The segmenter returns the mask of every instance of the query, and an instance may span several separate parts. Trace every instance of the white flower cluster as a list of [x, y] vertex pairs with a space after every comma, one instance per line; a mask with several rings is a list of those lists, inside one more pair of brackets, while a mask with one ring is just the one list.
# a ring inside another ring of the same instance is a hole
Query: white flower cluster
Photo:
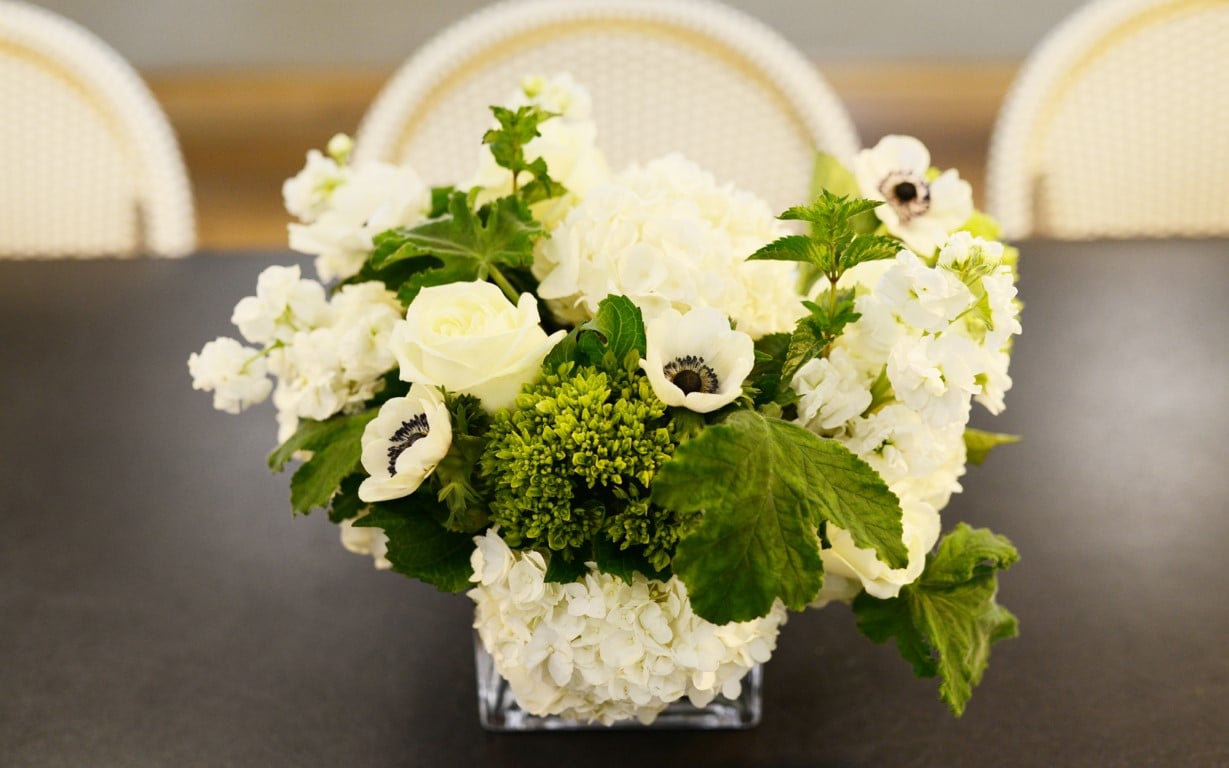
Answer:
[[283, 185], [285, 208], [302, 222], [289, 224], [289, 245], [295, 251], [316, 256], [315, 267], [321, 281], [349, 278], [357, 273], [372, 249], [374, 236], [391, 228], [414, 225], [422, 221], [430, 210], [431, 190], [410, 167], [376, 163], [355, 168], [346, 164], [353, 144], [348, 137], [340, 134], [330, 141], [328, 157], [315, 150], [309, 151], [305, 168]]
[[265, 399], [274, 387], [267, 377], [271, 372], [278, 382], [272, 396], [278, 413], [279, 441], [292, 435], [301, 417], [320, 420], [362, 403], [377, 393], [382, 375], [396, 364], [389, 342], [393, 328], [401, 316], [401, 306], [381, 282], [368, 282], [344, 286], [328, 299], [321, 283], [302, 278], [299, 266], [267, 268], [258, 278], [256, 295], [240, 300], [231, 318], [245, 340], [261, 348], [247, 347], [225, 336], [209, 343], [188, 361], [195, 388], [214, 392], [215, 407], [235, 413]]
[[572, 322], [593, 316], [601, 300], [612, 294], [626, 295], [645, 312], [646, 320], [669, 308], [684, 313], [695, 307], [719, 308], [736, 322], [737, 328], [756, 339], [768, 333], [791, 330], [804, 311], [795, 290], [796, 270], [791, 263], [746, 260], [747, 256], [785, 232], [764, 201], [729, 184], [718, 185], [713, 176], [680, 155], [670, 155], [621, 172], [608, 183], [593, 187], [542, 243], [535, 255], [534, 274], [540, 279], [539, 296], [550, 301], [562, 320]]
[[901, 500], [909, 562], [906, 568], [889, 569], [868, 549], [857, 549], [848, 533], [829, 527], [830, 548], [821, 552], [828, 578], [819, 602], [848, 598], [863, 588], [877, 598], [892, 597], [917, 578], [940, 533], [939, 512], [960, 487], [958, 479], [965, 471], [966, 453], [963, 437], [974, 399], [996, 414], [1003, 408], [1003, 394], [1012, 384], [1006, 370], [1011, 337], [1020, 332], [1013, 270], [1003, 259], [1003, 245], [957, 231], [943, 243], [932, 265], [909, 250], [902, 250], [894, 261], [868, 264], [856, 279], [858, 320], [847, 327], [826, 358], [812, 360], [800, 369], [791, 384], [800, 395], [799, 420], [814, 431], [837, 438], [872, 466]]
[[476, 604], [475, 628], [500, 673], [509, 683], [521, 708], [535, 715], [557, 714], [573, 720], [606, 723], [634, 717], [649, 724], [666, 705], [687, 696], [696, 706], [704, 706], [719, 694], [733, 699], [740, 694], [742, 677], [755, 665], [769, 660], [787, 612], [779, 601], [767, 616], [748, 622], [717, 626], [694, 615], [683, 584], [674, 577], [665, 582], [647, 580], [637, 573], [631, 584], [593, 569], [580, 581], [564, 584], [546, 582], [544, 560], [538, 552], [512, 552], [494, 530], [475, 538], [477, 547], [471, 559], [477, 586], [468, 593]]

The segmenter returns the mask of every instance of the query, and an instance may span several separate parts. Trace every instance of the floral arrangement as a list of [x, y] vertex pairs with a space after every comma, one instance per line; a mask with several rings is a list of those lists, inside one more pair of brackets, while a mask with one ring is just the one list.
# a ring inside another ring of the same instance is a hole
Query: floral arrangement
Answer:
[[955, 171], [937, 172], [918, 140], [892, 135], [852, 158], [818, 157], [815, 199], [776, 216], [764, 202], [674, 155], [615, 172], [599, 149], [587, 91], [565, 76], [526, 79], [483, 136], [473, 178], [457, 187], [429, 188], [409, 167], [349, 165], [350, 140], [339, 135], [284, 187], [292, 249], [315, 256], [316, 281], [295, 266], [268, 268], [231, 318], [245, 342], [219, 337], [188, 360], [195, 388], [212, 391], [216, 408], [236, 413], [272, 395], [281, 442], [268, 461], [275, 471], [297, 460], [289, 490], [296, 514], [326, 508], [347, 549], [372, 556], [376, 564], [473, 599], [477, 634], [525, 711], [585, 721], [652, 720], [669, 702], [737, 696], [747, 671], [770, 658], [787, 613], [846, 601], [872, 641], [892, 639], [920, 676], [940, 678], [940, 696], [958, 716], [986, 668], [990, 643], [1016, 634], [1016, 619], [996, 602], [996, 574], [1018, 558], [1006, 538], [960, 524], [941, 537], [940, 515], [968, 465], [1014, 437], [969, 429], [973, 402], [996, 414], [1003, 408], [1012, 338], [1020, 332], [1014, 250], [996, 241], [997, 225], [973, 208], [970, 187]]

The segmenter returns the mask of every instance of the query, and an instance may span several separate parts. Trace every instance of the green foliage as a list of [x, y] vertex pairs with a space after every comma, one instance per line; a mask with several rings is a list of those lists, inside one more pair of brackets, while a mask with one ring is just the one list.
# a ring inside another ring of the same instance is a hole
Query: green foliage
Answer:
[[291, 479], [291, 507], [296, 514], [307, 514], [314, 508], [326, 507], [344, 479], [359, 469], [361, 454], [361, 437], [366, 424], [377, 415], [375, 409], [348, 416], [337, 416], [324, 421], [303, 421], [296, 433], [270, 455], [268, 463], [272, 470], [281, 471], [287, 462], [299, 451], [310, 451], [312, 456], [300, 466]]
[[551, 350], [543, 364], [544, 370], [551, 370], [566, 362], [574, 362], [580, 365], [601, 365], [608, 357], [617, 363], [625, 360], [634, 353], [637, 360], [645, 355], [647, 347], [645, 332], [641, 310], [625, 296], [611, 295], [601, 301], [594, 318], [579, 325]]
[[355, 522], [356, 527], [377, 527], [382, 529], [388, 538], [387, 558], [398, 573], [421, 580], [447, 592], [464, 592], [470, 585], [469, 577], [472, 573], [470, 557], [474, 549], [473, 536], [448, 530], [441, 526], [431, 513], [439, 506], [429, 493], [421, 491], [399, 500], [372, 504], [370, 514]]
[[488, 520], [483, 491], [477, 471], [477, 466], [486, 445], [484, 435], [490, 423], [477, 398], [469, 395], [448, 396], [446, 402], [452, 425], [452, 440], [448, 453], [439, 463], [431, 477], [432, 487], [438, 487], [437, 499], [444, 504], [447, 514], [442, 523], [449, 530], [465, 533], [474, 533], [486, 527]]
[[755, 342], [756, 362], [749, 376], [747, 386], [752, 396], [754, 406], [762, 410], [770, 405], [779, 410], [796, 403], [799, 397], [789, 386], [790, 379], [782, 375], [791, 341], [791, 335], [784, 333], [766, 334]]
[[638, 369], [635, 351], [616, 364], [608, 349], [602, 367], [566, 361], [545, 373], [518, 396], [515, 408], [495, 414], [480, 467], [489, 487], [491, 520], [500, 525], [500, 534], [512, 547], [541, 547], [558, 553], [565, 559], [592, 559], [594, 539], [604, 536], [627, 550], [639, 546], [658, 569], [667, 563], [687, 517], [646, 508], [649, 483], [676, 446], [665, 406], [653, 393], [647, 378]]
[[[855, 177], [835, 156], [817, 151], [812, 173], [811, 182], [811, 197], [818, 197], [825, 191], [837, 196], [860, 197], [860, 187]], [[870, 224], [870, 229], [874, 228], [873, 217], [861, 217], [858, 222]]]
[[819, 593], [823, 579], [818, 526], [828, 520], [848, 530], [859, 546], [873, 547], [882, 559], [894, 567], [903, 566], [908, 558], [902, 539], [900, 506], [877, 473], [838, 442], [819, 437], [799, 426], [751, 411], [736, 411], [721, 424], [708, 427], [696, 437], [679, 446], [673, 458], [662, 467], [653, 483], [653, 501], [679, 513], [704, 513], [678, 545], [672, 569], [686, 584], [696, 614], [719, 624], [764, 616], [778, 597], [791, 609], [801, 610]]
[[375, 240], [375, 249], [369, 261], [373, 269], [382, 272], [395, 265], [410, 261], [409, 275], [397, 286], [399, 299], [407, 306], [422, 288], [454, 282], [492, 279], [508, 292], [512, 292], [501, 269], [526, 269], [531, 265], [534, 243], [543, 232], [521, 199], [511, 196], [497, 199], [475, 211], [471, 210], [467, 194], [454, 192], [448, 202], [448, 215], [411, 228], [399, 228], [382, 233]]
[[901, 655], [910, 662], [919, 677], [940, 677], [940, 697], [956, 716], [960, 716], [987, 666], [991, 643], [1017, 635], [1017, 618], [996, 603], [997, 573], [1018, 561], [1018, 553], [1007, 538], [961, 524], [942, 539], [937, 550], [928, 557], [926, 568], [916, 582], [903, 588], [898, 598], [879, 600], [862, 593], [852, 604], [861, 630], [873, 641], [883, 643], [894, 636]]
[[339, 524], [345, 520], [354, 519], [367, 508], [367, 504], [358, 497], [358, 489], [365, 477], [364, 473], [356, 472], [343, 479], [331, 500], [329, 511], [329, 521], [335, 524]]
[[[521, 107], [514, 111], [500, 106], [490, 107], [500, 127], [486, 131], [482, 141], [491, 147], [492, 155], [498, 165], [512, 172], [513, 195], [517, 195], [528, 205], [563, 194], [564, 190], [562, 185], [550, 178], [545, 160], [540, 157], [530, 161], [526, 159], [524, 150], [526, 145], [540, 134], [539, 125], [546, 120], [557, 115], [544, 111], [539, 107], [531, 105]], [[522, 186], [519, 182], [521, 173], [530, 173], [531, 180]]]
[[1019, 443], [1022, 438], [1016, 435], [989, 432], [971, 428], [966, 428], [964, 432], [964, 440], [967, 452], [967, 461], [974, 465], [980, 465], [984, 462], [991, 450], [1000, 445]]
[[[810, 314], [800, 320], [791, 338], [781, 377], [786, 384], [807, 361], [826, 354], [831, 344], [841, 333], [846, 325], [860, 317], [853, 309], [853, 293], [839, 290], [840, 277], [849, 269], [863, 262], [893, 258], [901, 248], [899, 240], [889, 236], [866, 233], [869, 226], [858, 222], [870, 220], [868, 214], [883, 203], [864, 199], [839, 196], [825, 188], [811, 204], [788, 209], [778, 218], [809, 222], [811, 231], [809, 235], [794, 235], [783, 237], [765, 246], [748, 258], [755, 260], [771, 259], [802, 262], [803, 268], [816, 278], [825, 277], [828, 282], [827, 299], [823, 305], [807, 302]], [[825, 173], [832, 175], [837, 173], [830, 164], [824, 163]]]

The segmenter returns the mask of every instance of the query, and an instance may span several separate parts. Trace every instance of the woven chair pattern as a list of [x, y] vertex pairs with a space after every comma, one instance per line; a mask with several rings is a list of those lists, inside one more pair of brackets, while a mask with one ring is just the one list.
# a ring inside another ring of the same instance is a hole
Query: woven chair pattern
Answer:
[[23, 3], [0, 0], [0, 219], [0, 257], [71, 257], [141, 254], [179, 256], [194, 250], [195, 234], [192, 197], [179, 148], [167, 120], [133, 68], [102, 41], [78, 25], [47, 10]]
[[715, 3], [696, 0], [624, 0], [615, 3], [586, 0], [513, 0], [481, 10], [437, 36], [399, 69], [365, 116], [356, 139], [355, 162], [378, 160], [409, 163], [433, 185], [468, 178], [476, 170], [482, 132], [491, 125], [487, 106], [508, 97], [523, 75], [569, 72], [591, 91], [599, 144], [615, 169], [678, 150], [714, 173], [719, 180], [735, 182], [781, 208], [805, 201], [817, 147], [846, 159], [858, 150], [858, 140], [845, 109], [809, 61], [780, 36], [752, 18]]
[[1056, 28], [1029, 58], [1010, 90], [994, 131], [987, 168], [987, 208], [999, 218], [1008, 237], [1042, 236], [1060, 239], [1229, 235], [1229, 72], [1229, 0], [1097, 0]]

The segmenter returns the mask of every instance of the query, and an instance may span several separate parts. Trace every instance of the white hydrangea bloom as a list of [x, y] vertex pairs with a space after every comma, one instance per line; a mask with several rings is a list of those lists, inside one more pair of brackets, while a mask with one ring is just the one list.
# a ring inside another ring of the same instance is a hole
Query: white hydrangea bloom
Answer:
[[327, 322], [328, 305], [323, 286], [315, 281], [302, 279], [300, 267], [294, 266], [271, 266], [258, 276], [256, 296], [242, 298], [235, 307], [231, 320], [249, 342], [260, 344], [271, 344], [278, 341], [285, 342], [298, 333], [319, 327]]
[[292, 250], [316, 256], [315, 267], [322, 281], [348, 278], [357, 273], [373, 248], [373, 238], [385, 230], [401, 226], [411, 226], [422, 221], [430, 210], [431, 200], [430, 189], [412, 169], [383, 163], [373, 164], [347, 169], [348, 173], [334, 189], [323, 207], [314, 218], [303, 223], [289, 225], [289, 243]]
[[891, 233], [902, 239], [910, 249], [929, 258], [950, 233], [966, 223], [973, 213], [971, 185], [960, 179], [956, 170], [948, 170], [932, 180], [928, 179], [930, 168], [930, 154], [924, 145], [913, 137], [888, 135], [873, 148], [863, 150], [853, 158], [852, 169], [864, 197], [887, 202], [875, 209], [875, 213]]
[[745, 260], [750, 254], [785, 232], [764, 201], [731, 185], [718, 185], [713, 176], [679, 155], [671, 155], [620, 173], [611, 183], [593, 188], [535, 252], [534, 274], [541, 280], [539, 295], [576, 311], [568, 319], [593, 316], [601, 300], [611, 294], [627, 295], [650, 317], [669, 307], [681, 312], [697, 307], [714, 307], [734, 319], [738, 329], [756, 338], [768, 333], [790, 330], [804, 311], [795, 290], [797, 273], [793, 263]]
[[775, 649], [777, 634], [787, 615], [780, 601], [766, 617], [747, 622], [717, 626], [694, 615], [683, 584], [675, 578], [667, 582], [648, 580], [637, 573], [631, 584], [592, 568], [581, 581], [565, 584], [545, 582], [546, 563], [538, 552], [512, 552], [494, 530], [475, 538], [476, 548], [471, 558], [476, 586], [468, 594], [476, 604], [475, 628], [500, 673], [508, 682], [521, 707], [531, 713], [607, 724], [632, 717], [649, 724], [667, 704], [685, 697], [702, 707], [719, 694], [732, 698], [740, 694], [742, 677], [756, 664], [767, 661]]
[[[552, 77], [530, 76], [524, 79], [520, 88], [503, 101], [501, 105], [514, 110], [523, 106], [535, 105], [557, 115], [539, 124], [539, 134], [524, 147], [526, 160], [545, 159], [550, 177], [563, 185], [567, 191], [565, 195], [532, 205], [532, 212], [547, 230], [553, 229], [569, 210], [595, 186], [609, 180], [610, 172], [605, 156], [596, 144], [597, 128], [592, 118], [592, 104], [589, 92], [569, 74], [563, 73]], [[482, 188], [477, 200], [479, 204], [510, 194], [512, 190], [511, 172], [497, 164], [488, 146], [482, 146], [478, 171], [466, 187], [478, 186]], [[520, 181], [527, 182], [531, 177], [526, 173]]]
[[278, 410], [291, 413], [300, 418], [323, 420], [340, 411], [347, 401], [346, 385], [337, 353], [334, 333], [328, 327], [298, 333], [281, 348], [271, 354], [271, 368], [278, 378], [278, 385], [272, 399]]
[[266, 399], [271, 391], [273, 384], [268, 377], [267, 364], [260, 350], [244, 346], [235, 339], [220, 337], [204, 345], [200, 352], [189, 355], [188, 366], [194, 389], [214, 392], [213, 405], [216, 409], [235, 414]]
[[354, 524], [369, 513], [365, 510], [358, 517], [343, 521], [339, 527], [340, 539], [344, 548], [351, 553], [372, 557], [375, 568], [382, 570], [388, 570], [392, 568], [392, 564], [387, 558], [387, 551], [388, 539], [383, 530], [377, 527], [359, 527]]
[[717, 309], [702, 306], [683, 315], [669, 308], [646, 324], [647, 352], [640, 364], [645, 371], [655, 394], [667, 405], [686, 408], [701, 413], [709, 413], [733, 402], [740, 394], [743, 383], [755, 364], [754, 343], [748, 334], [730, 328], [729, 318]]

